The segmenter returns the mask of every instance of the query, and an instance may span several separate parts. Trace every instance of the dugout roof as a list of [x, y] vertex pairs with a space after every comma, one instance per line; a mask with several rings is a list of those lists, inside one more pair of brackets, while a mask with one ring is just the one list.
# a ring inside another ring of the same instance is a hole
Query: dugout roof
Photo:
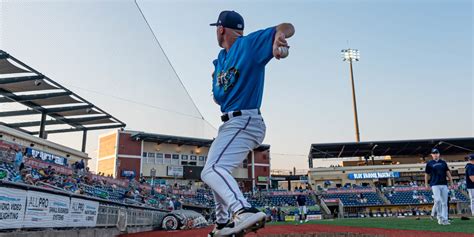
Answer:
[[383, 141], [352, 142], [342, 143], [330, 143], [312, 144], [310, 150], [309, 157], [311, 165], [312, 159], [343, 158], [351, 157], [378, 156], [419, 156], [423, 157], [429, 155], [432, 148], [437, 148], [442, 155], [446, 155], [465, 154], [474, 152], [474, 137], [468, 137], [464, 138], [447, 138], [431, 139], [409, 140]]
[[[44, 139], [47, 134], [83, 131], [85, 136], [87, 131], [94, 130], [126, 127], [126, 124], [106, 112], [53, 80], [5, 52], [0, 49], [0, 104], [12, 103], [21, 104], [24, 109], [16, 110], [0, 111], [0, 118], [11, 117], [15, 122], [0, 122], [1, 124], [24, 132], [33, 135], [38, 135]], [[65, 125], [59, 128], [47, 129], [48, 125]]]

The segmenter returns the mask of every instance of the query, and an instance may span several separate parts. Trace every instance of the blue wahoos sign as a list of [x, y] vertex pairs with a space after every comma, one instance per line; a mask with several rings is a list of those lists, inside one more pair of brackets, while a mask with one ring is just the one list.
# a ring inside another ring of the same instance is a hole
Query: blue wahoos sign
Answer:
[[359, 179], [370, 179], [389, 178], [399, 178], [400, 176], [400, 172], [370, 172], [368, 173], [352, 173], [348, 174], [348, 178], [352, 180]]

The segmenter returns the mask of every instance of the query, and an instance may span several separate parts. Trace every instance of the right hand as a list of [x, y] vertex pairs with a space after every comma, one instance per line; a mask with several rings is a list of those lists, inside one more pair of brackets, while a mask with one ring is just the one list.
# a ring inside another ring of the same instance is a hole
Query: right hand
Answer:
[[285, 34], [282, 32], [277, 32], [275, 35], [275, 39], [273, 45], [273, 56], [277, 59], [283, 58], [282, 57], [281, 52], [280, 53], [279, 47], [285, 47], [289, 48], [288, 44], [286, 40]]

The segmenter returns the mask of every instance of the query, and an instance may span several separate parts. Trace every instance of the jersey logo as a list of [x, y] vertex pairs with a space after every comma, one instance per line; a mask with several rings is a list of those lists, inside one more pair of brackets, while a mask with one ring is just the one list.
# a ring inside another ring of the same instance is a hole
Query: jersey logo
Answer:
[[217, 86], [219, 87], [223, 87], [224, 91], [225, 92], [226, 92], [235, 85], [239, 77], [239, 72], [235, 67], [231, 67], [229, 70], [225, 71], [221, 71], [217, 76]]

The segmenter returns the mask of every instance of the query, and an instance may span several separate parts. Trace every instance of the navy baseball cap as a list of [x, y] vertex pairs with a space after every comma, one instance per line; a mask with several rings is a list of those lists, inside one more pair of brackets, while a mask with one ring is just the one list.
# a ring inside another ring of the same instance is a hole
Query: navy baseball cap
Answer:
[[219, 15], [217, 22], [215, 23], [210, 24], [210, 26], [221, 26], [237, 30], [243, 30], [244, 28], [244, 20], [242, 16], [238, 13], [234, 11], [230, 11], [226, 10], [227, 11], [222, 11]]
[[474, 154], [469, 154], [471, 155], [466, 156], [467, 160], [474, 160]]
[[431, 150], [431, 154], [439, 154], [440, 153], [438, 149], [434, 148]]

